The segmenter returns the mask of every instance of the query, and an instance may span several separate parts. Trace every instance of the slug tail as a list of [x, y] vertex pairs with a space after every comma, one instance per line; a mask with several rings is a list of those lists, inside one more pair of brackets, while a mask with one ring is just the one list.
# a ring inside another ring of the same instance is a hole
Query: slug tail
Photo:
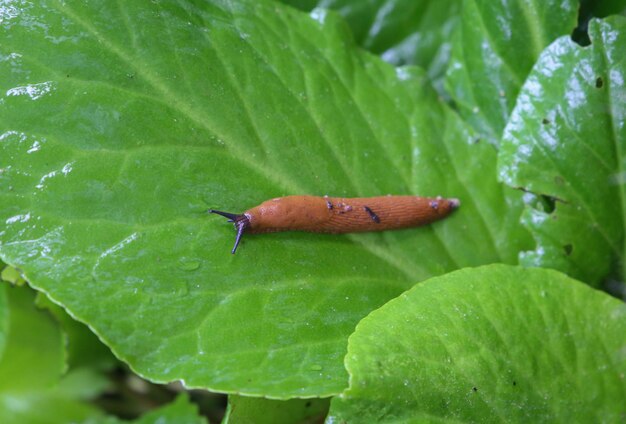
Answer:
[[250, 225], [250, 221], [248, 217], [244, 214], [236, 214], [215, 210], [208, 210], [208, 212], [220, 215], [228, 218], [228, 222], [233, 222], [237, 232], [235, 243], [231, 253], [235, 254], [242, 237], [245, 231]]
[[454, 210], [460, 207], [460, 200], [456, 198], [451, 198], [447, 200], [450, 202], [451, 209]]

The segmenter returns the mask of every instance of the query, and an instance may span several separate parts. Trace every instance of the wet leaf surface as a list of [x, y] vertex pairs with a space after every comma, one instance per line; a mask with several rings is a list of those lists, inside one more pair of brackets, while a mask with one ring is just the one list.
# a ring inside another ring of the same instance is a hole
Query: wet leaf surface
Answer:
[[626, 363], [624, 335], [626, 328], [626, 307], [624, 303], [555, 271], [540, 269], [492, 265], [484, 267], [461, 270], [428, 280], [390, 302], [361, 321], [350, 339], [346, 364], [351, 376], [350, 389], [332, 401], [329, 422], [482, 422], [494, 420], [511, 422], [594, 421], [619, 421], [626, 412], [623, 400], [626, 395]]
[[524, 214], [523, 221], [537, 240], [537, 249], [523, 254], [522, 264], [555, 268], [597, 286], [607, 275], [625, 275], [616, 265], [625, 263], [624, 230], [626, 219], [626, 161], [626, 63], [622, 54], [626, 47], [626, 18], [614, 17], [605, 21], [595, 20], [590, 25], [591, 46], [583, 48], [575, 44], [567, 37], [561, 38], [544, 51], [521, 91], [518, 102], [505, 131], [499, 158], [500, 177], [505, 183], [556, 199], [553, 210], [531, 204]]
[[[91, 3], [46, 1], [22, 5], [1, 27], [0, 73], [7, 76], [0, 83], [0, 219], [0, 257], [23, 270], [29, 282], [94, 330], [116, 355], [142, 376], [157, 382], [181, 380], [189, 387], [278, 398], [333, 395], [348, 386], [343, 362], [348, 338], [361, 318], [421, 280], [461, 267], [496, 262], [516, 263], [518, 251], [532, 248], [527, 231], [520, 226], [521, 195], [496, 182], [496, 152], [487, 143], [476, 143], [475, 135], [437, 97], [422, 72], [411, 68], [396, 69], [356, 47], [336, 15], [312, 17], [274, 2]], [[207, 216], [209, 207], [238, 213], [272, 197], [295, 194], [370, 196], [390, 193], [458, 197], [463, 205], [452, 217], [428, 227], [392, 232], [339, 236], [290, 233], [246, 236], [236, 256], [230, 254], [235, 232], [221, 217]]]

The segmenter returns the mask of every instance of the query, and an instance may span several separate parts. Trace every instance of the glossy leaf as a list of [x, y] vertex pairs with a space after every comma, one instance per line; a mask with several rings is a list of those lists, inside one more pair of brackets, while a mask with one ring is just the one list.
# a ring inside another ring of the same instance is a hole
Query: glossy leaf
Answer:
[[395, 65], [417, 65], [423, 67], [439, 89], [450, 57], [451, 43], [451, 36], [458, 24], [462, 0], [456, 0], [324, 0], [318, 1], [284, 0], [284, 2], [309, 11], [315, 7], [337, 11], [347, 21], [358, 45], [380, 56], [386, 61]]
[[316, 422], [320, 422], [326, 417], [330, 401], [329, 399], [296, 399], [284, 401], [229, 395], [227, 414], [221, 424], [245, 424], [249, 423], [262, 424], [302, 424]]
[[[65, 367], [64, 337], [58, 325], [48, 313], [37, 309], [34, 305], [34, 292], [25, 286], [16, 288], [0, 281], [0, 340], [4, 340], [4, 348], [0, 353], [0, 423], [55, 423], [80, 421], [100, 414], [95, 408], [81, 401], [84, 397], [84, 393], [69, 389], [72, 382], [62, 377]], [[90, 386], [82, 388], [89, 390]]]
[[626, 362], [624, 335], [626, 331], [626, 304], [555, 271], [497, 265], [485, 267], [461, 270], [428, 280], [390, 302], [364, 319], [350, 338], [346, 365], [351, 375], [350, 388], [340, 397], [332, 399], [329, 422], [556, 422], [617, 422], [626, 414]]
[[561, 35], [570, 34], [575, 27], [579, 2], [575, 0], [517, 0], [509, 2], [495, 2], [491, 0], [466, 0], [463, 7], [461, 23], [456, 34], [446, 81], [446, 87], [464, 118], [474, 126], [481, 136], [497, 145], [521, 87], [535, 62], [544, 48]]
[[[95, 331], [116, 355], [144, 377], [159, 382], [182, 380], [189, 387], [278, 398], [335, 395], [348, 385], [343, 364], [347, 338], [362, 317], [423, 279], [461, 267], [494, 262], [516, 262], [518, 250], [531, 248], [527, 232], [519, 224], [521, 197], [496, 182], [494, 149], [479, 142], [426, 84], [424, 74], [412, 68], [396, 69], [357, 48], [335, 15], [312, 17], [275, 2], [251, 1], [108, 3], [42, 1], [17, 10], [0, 29], [1, 48], [0, 113], [0, 222], [0, 257], [23, 270], [31, 283]], [[292, 233], [246, 236], [236, 256], [230, 254], [235, 232], [222, 218], [205, 214], [209, 207], [238, 213], [271, 197], [292, 194], [367, 196], [387, 193], [454, 196], [460, 198], [463, 206], [452, 217], [428, 227], [392, 232], [338, 236]]]
[[615, 17], [602, 21], [592, 21], [590, 26], [591, 46], [582, 48], [565, 37], [557, 41], [543, 53], [524, 86], [504, 136], [499, 160], [501, 179], [509, 185], [557, 198], [554, 211], [547, 212], [531, 207], [525, 212], [524, 222], [537, 239], [537, 250], [526, 253], [521, 260], [524, 264], [556, 268], [595, 285], [610, 273], [612, 265], [624, 262], [624, 225], [626, 221], [626, 166], [626, 64], [623, 53], [626, 49], [626, 19]]

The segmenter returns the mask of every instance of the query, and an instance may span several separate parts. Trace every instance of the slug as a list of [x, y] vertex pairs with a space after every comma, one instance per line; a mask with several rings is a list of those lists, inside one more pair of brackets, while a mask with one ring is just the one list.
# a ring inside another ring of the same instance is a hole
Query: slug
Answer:
[[235, 253], [244, 233], [252, 234], [285, 231], [300, 231], [339, 234], [346, 233], [392, 230], [420, 226], [444, 218], [460, 206], [459, 199], [434, 198], [413, 196], [384, 196], [365, 198], [341, 198], [309, 196], [290, 196], [271, 199], [240, 214], [230, 213], [211, 209], [207, 212], [221, 215], [233, 222], [237, 232], [235, 243], [231, 253]]

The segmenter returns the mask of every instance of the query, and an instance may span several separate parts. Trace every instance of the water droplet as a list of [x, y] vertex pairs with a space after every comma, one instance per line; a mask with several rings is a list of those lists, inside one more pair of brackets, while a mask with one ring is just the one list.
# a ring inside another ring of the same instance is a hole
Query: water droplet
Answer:
[[327, 10], [322, 8], [314, 8], [310, 13], [310, 17], [321, 24], [325, 24], [328, 14]]
[[199, 268], [200, 266], [200, 261], [196, 259], [191, 258], [181, 257], [178, 261], [178, 268], [185, 271], [193, 271]]
[[41, 145], [39, 141], [35, 140], [32, 145], [27, 151], [28, 155], [29, 154], [39, 151], [41, 149]]
[[66, 177], [72, 170], [72, 162], [65, 164], [61, 171]]
[[36, 100], [40, 98], [49, 93], [55, 89], [54, 83], [51, 81], [41, 83], [33, 84], [28, 84], [24, 86], [20, 86], [9, 89], [6, 93], [6, 96], [28, 96], [32, 100]]

